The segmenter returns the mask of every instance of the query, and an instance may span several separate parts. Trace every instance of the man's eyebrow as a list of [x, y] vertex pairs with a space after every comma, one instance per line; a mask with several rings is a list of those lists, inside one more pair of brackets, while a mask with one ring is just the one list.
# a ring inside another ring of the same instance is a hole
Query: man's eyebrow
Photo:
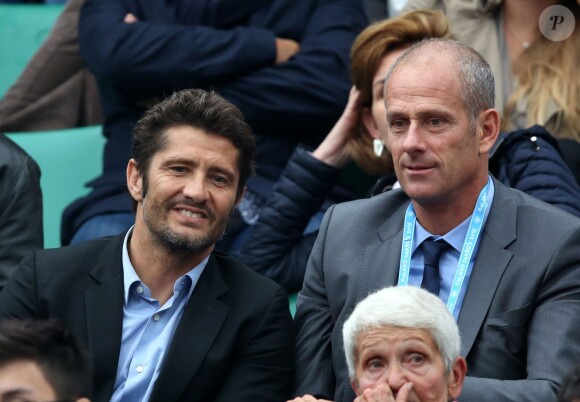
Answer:
[[208, 170], [211, 172], [215, 172], [220, 173], [226, 175], [231, 178], [234, 178], [235, 176], [235, 172], [228, 169], [226, 169], [220, 166], [216, 165], [217, 166], [213, 166]]
[[[179, 164], [191, 166], [196, 166], [199, 164], [191, 159], [179, 157], [174, 158], [169, 158], [162, 162], [162, 166], [168, 166], [172, 164]], [[209, 167], [208, 171], [213, 172], [221, 173], [226, 175], [231, 178], [235, 178], [235, 171], [227, 169], [220, 165], [212, 163]]]
[[405, 115], [404, 113], [397, 111], [387, 111], [386, 118], [387, 121], [389, 121], [395, 118], [400, 117], [404, 117]]
[[9, 397], [13, 397], [25, 395], [30, 393], [31, 391], [29, 388], [21, 387], [17, 388], [13, 388], [9, 390], [5, 391], [0, 395], [2, 398]]

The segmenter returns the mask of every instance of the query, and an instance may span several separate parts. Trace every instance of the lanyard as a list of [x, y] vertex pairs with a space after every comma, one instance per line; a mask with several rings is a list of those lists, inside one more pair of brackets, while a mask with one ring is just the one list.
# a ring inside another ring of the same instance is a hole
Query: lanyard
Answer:
[[[479, 195], [470, 222], [459, 259], [447, 305], [448, 310], [453, 314], [473, 252], [482, 228], [485, 214], [489, 200], [488, 201], [489, 178], [488, 182]], [[399, 274], [398, 286], [407, 286], [408, 284], [412, 250], [414, 233], [416, 224], [416, 215], [411, 201], [406, 211], [404, 223]]]

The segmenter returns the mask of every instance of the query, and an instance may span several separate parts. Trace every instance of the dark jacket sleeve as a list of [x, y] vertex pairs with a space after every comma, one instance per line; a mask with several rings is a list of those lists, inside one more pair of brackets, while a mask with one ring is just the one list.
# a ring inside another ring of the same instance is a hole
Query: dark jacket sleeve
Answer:
[[491, 156], [490, 167], [493, 174], [504, 184], [522, 191], [543, 201], [556, 206], [572, 214], [580, 217], [580, 188], [572, 173], [560, 154], [557, 141], [542, 126], [536, 125], [527, 129], [511, 132], [501, 137], [497, 146]]
[[[92, 72], [100, 79], [131, 88], [138, 86], [143, 94], [158, 95], [159, 91], [201, 86], [211, 79], [220, 79], [246, 73], [274, 63], [276, 52], [273, 32], [259, 27], [235, 26], [227, 29], [219, 27], [219, 21], [209, 21], [201, 14], [195, 22], [180, 15], [179, 10], [170, 8], [178, 2], [132, 2], [112, 0], [87, 0], [82, 9], [79, 24], [79, 38], [82, 55]], [[129, 24], [122, 21], [128, 13], [134, 14], [140, 21]], [[249, 7], [241, 1], [240, 8]], [[204, 10], [201, 4], [198, 11]], [[212, 3], [206, 0], [202, 4]], [[207, 16], [212, 13], [204, 11]]]
[[35, 250], [43, 248], [43, 229], [42, 196], [40, 185], [40, 169], [35, 161], [14, 143], [2, 134], [0, 134], [0, 291], [4, 286], [7, 279], [14, 271], [24, 256]]
[[222, 85], [219, 90], [222, 95], [241, 109], [247, 120], [251, 122], [255, 132], [288, 137], [315, 147], [323, 139], [341, 113], [347, 100], [351, 84], [350, 75], [350, 48], [357, 35], [367, 26], [368, 22], [360, 0], [317, 0], [304, 26], [303, 35], [300, 39], [300, 51], [286, 63], [267, 67]]
[[213, 400], [217, 402], [227, 402], [238, 401], [243, 402], [266, 401], [284, 401], [288, 399], [291, 392], [295, 352], [293, 343], [295, 335], [293, 322], [288, 309], [288, 296], [281, 287], [273, 296], [269, 307], [262, 317], [250, 340], [245, 345], [243, 350], [238, 351], [239, 356], [228, 368], [228, 374], [223, 379], [223, 384], [217, 396]]
[[308, 259], [318, 232], [303, 234], [311, 217], [320, 210], [324, 202], [329, 196], [339, 174], [338, 170], [314, 158], [308, 151], [299, 147], [294, 153], [282, 175], [275, 186], [272, 195], [263, 209], [243, 252], [240, 257], [244, 262], [261, 274], [274, 280], [286, 288], [289, 293], [301, 290]]

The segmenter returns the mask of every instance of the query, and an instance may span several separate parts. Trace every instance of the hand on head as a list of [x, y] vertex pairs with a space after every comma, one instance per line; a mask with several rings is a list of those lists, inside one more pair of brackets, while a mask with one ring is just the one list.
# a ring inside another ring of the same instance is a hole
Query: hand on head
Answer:
[[359, 90], [353, 86], [350, 91], [348, 102], [340, 118], [323, 141], [313, 153], [314, 157], [334, 167], [339, 168], [344, 167], [350, 159], [350, 149], [349, 144], [352, 137], [359, 124], [360, 112], [360, 100], [361, 94]]

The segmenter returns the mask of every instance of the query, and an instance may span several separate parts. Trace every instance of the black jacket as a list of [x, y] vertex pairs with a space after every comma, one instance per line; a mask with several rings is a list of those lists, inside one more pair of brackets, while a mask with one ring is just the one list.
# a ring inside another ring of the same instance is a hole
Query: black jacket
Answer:
[[[257, 274], [234, 258], [215, 252], [211, 256], [192, 293], [170, 342], [149, 402], [182, 402], [283, 401], [288, 399], [292, 383], [294, 363], [294, 335], [292, 319], [289, 312], [287, 294], [281, 287]], [[17, 318], [57, 319], [63, 322], [77, 338], [88, 346], [93, 358], [93, 401], [108, 401], [112, 394], [122, 342], [124, 291], [124, 282], [122, 260], [123, 235], [84, 242], [73, 246], [38, 251], [25, 258], [0, 295], [0, 319]]]
[[40, 170], [36, 162], [20, 147], [0, 132], [0, 290], [4, 287], [6, 280], [17, 267], [21, 259], [30, 252], [43, 247], [43, 228], [42, 197], [40, 185]]

